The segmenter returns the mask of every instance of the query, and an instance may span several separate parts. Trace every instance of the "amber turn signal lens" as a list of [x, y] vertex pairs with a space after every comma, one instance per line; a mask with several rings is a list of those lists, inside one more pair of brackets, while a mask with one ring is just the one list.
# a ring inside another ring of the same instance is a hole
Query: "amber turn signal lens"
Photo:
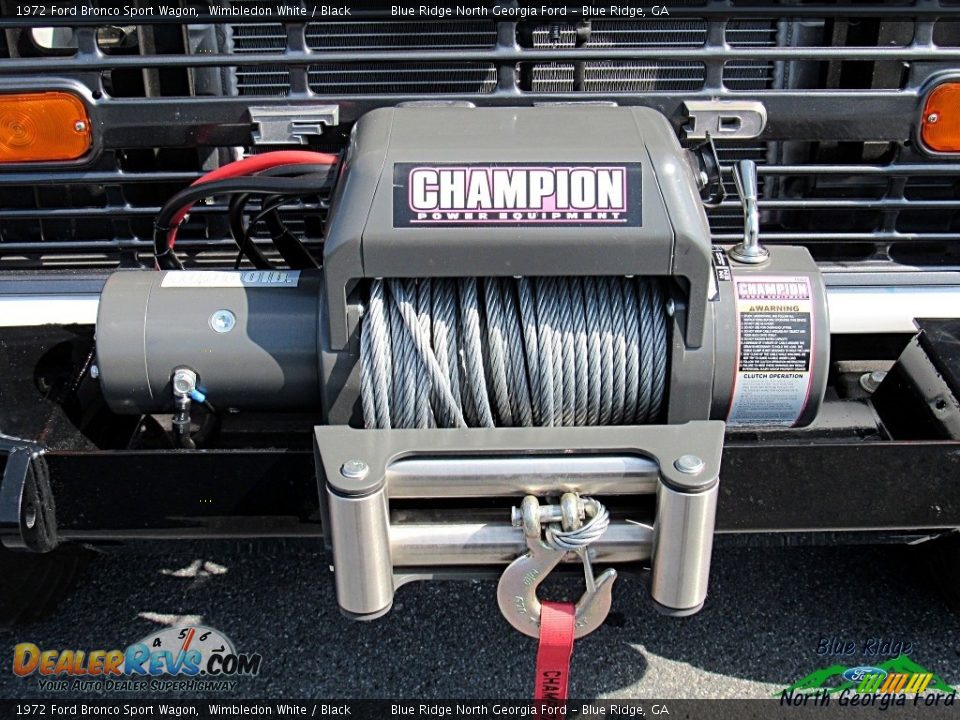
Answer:
[[921, 138], [927, 149], [937, 152], [960, 152], [960, 83], [945, 83], [935, 88], [929, 95], [924, 107], [921, 128]]
[[92, 141], [91, 124], [84, 105], [76, 96], [63, 92], [39, 92], [41, 93], [0, 94], [0, 163], [23, 163], [76, 160], [89, 151]]

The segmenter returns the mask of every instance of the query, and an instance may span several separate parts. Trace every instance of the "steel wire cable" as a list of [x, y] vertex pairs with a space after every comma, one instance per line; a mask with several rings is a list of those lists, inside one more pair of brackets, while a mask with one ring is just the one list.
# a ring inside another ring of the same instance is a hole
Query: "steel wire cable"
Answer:
[[610, 520], [609, 512], [603, 504], [592, 498], [585, 497], [581, 500], [589, 509], [587, 521], [577, 528], [569, 530], [562, 530], [560, 523], [548, 525], [545, 531], [546, 544], [555, 549], [571, 552], [580, 552], [585, 550], [605, 533], [609, 526]]
[[651, 278], [621, 277], [547, 278], [374, 279], [360, 333], [361, 394], [365, 427], [376, 428], [583, 426], [653, 423], [659, 420], [664, 407], [669, 349], [666, 297], [661, 281]]

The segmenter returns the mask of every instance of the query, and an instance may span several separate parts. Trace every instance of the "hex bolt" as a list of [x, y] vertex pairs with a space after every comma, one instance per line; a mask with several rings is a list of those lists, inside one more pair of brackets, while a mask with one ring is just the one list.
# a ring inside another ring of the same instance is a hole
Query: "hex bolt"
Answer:
[[887, 373], [883, 371], [874, 371], [869, 373], [865, 373], [859, 377], [859, 383], [862, 389], [871, 394], [875, 392], [886, 377]]
[[340, 474], [345, 478], [358, 480], [366, 477], [369, 471], [369, 466], [363, 461], [354, 459], [346, 461], [340, 468]]
[[704, 461], [698, 456], [691, 454], [685, 454], [676, 459], [674, 466], [679, 472], [690, 475], [697, 475], [704, 469], [705, 465]]
[[939, 119], [939, 113], [933, 112], [926, 117], [926, 121], [931, 124], [937, 123]]
[[196, 372], [188, 368], [176, 368], [173, 374], [172, 384], [174, 395], [180, 397], [184, 397], [188, 395], [197, 388], [198, 378]]
[[223, 309], [215, 311], [210, 317], [209, 322], [210, 327], [216, 332], [222, 334], [230, 332], [236, 326], [236, 316], [230, 310]]

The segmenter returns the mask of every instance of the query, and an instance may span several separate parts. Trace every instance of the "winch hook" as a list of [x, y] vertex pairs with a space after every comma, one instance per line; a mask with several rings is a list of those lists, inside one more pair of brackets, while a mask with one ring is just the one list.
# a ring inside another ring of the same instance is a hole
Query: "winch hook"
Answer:
[[[576, 552], [583, 561], [587, 588], [575, 606], [575, 638], [581, 638], [596, 630], [606, 619], [612, 604], [612, 585], [617, 576], [616, 569], [609, 569], [594, 578], [588, 554], [588, 545], [605, 530], [609, 521], [606, 511], [601, 504], [591, 499], [582, 499], [574, 493], [566, 493], [561, 499], [561, 505], [541, 505], [535, 496], [525, 496], [519, 509], [513, 509], [513, 524], [523, 528], [528, 551], [510, 564], [501, 576], [497, 591], [498, 602], [503, 615], [514, 628], [531, 637], [539, 637], [542, 606], [537, 594], [539, 586], [562, 560], [567, 552]], [[549, 544], [543, 537], [543, 523], [562, 522], [563, 531], [548, 530]], [[584, 530], [582, 538], [575, 538], [571, 534]], [[589, 522], [581, 527], [583, 516], [590, 516]]]

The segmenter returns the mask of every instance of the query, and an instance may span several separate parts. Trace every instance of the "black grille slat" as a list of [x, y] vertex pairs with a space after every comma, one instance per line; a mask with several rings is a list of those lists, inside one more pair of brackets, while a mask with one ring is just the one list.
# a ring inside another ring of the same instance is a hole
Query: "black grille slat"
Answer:
[[[299, 66], [316, 60], [316, 54], [290, 50], [281, 55], [267, 51], [251, 52], [247, 54], [214, 53], [192, 56], [187, 64], [181, 55], [162, 54], [139, 57], [80, 54], [67, 58], [56, 56], [40, 59], [31, 57], [10, 59], [0, 66], [0, 75], [49, 74], [116, 70], [120, 68], [180, 68], [188, 65], [197, 68], [244, 66], [248, 67], [279, 62], [287, 66]], [[712, 62], [734, 60], [767, 61], [815, 61], [955, 63], [960, 60], [960, 48], [937, 47], [931, 43], [896, 47], [835, 47], [817, 46], [795, 47], [734, 47], [708, 46], [697, 51], [697, 59]], [[596, 48], [582, 47], [541, 49], [509, 48], [497, 50], [496, 60], [503, 63], [522, 62], [649, 60], [686, 61], [690, 56], [690, 48]], [[327, 57], [331, 62], [351, 63], [382, 62], [386, 68], [395, 63], [416, 62], [433, 63], [458, 62], [489, 63], [495, 58], [488, 49], [445, 49], [439, 50], [418, 50], [404, 49], [366, 52], [352, 49], [331, 51]]]
[[[31, 219], [35, 218], [64, 219], [107, 218], [119, 220], [140, 217], [152, 218], [160, 211], [161, 206], [104, 205], [100, 207], [64, 208], [42, 208], [14, 209], [0, 208], [0, 220], [9, 219]], [[224, 204], [212, 203], [194, 206], [191, 212], [192, 216], [216, 215], [226, 212], [228, 206]], [[307, 206], [301, 210], [315, 212], [324, 208]], [[256, 203], [249, 203], [248, 209], [255, 212], [258, 207]]]
[[14, 185], [111, 184], [142, 184], [162, 182], [188, 183], [200, 177], [200, 172], [159, 172], [121, 173], [106, 171], [79, 172], [63, 171], [38, 171], [36, 172], [0, 173], [0, 187]]

